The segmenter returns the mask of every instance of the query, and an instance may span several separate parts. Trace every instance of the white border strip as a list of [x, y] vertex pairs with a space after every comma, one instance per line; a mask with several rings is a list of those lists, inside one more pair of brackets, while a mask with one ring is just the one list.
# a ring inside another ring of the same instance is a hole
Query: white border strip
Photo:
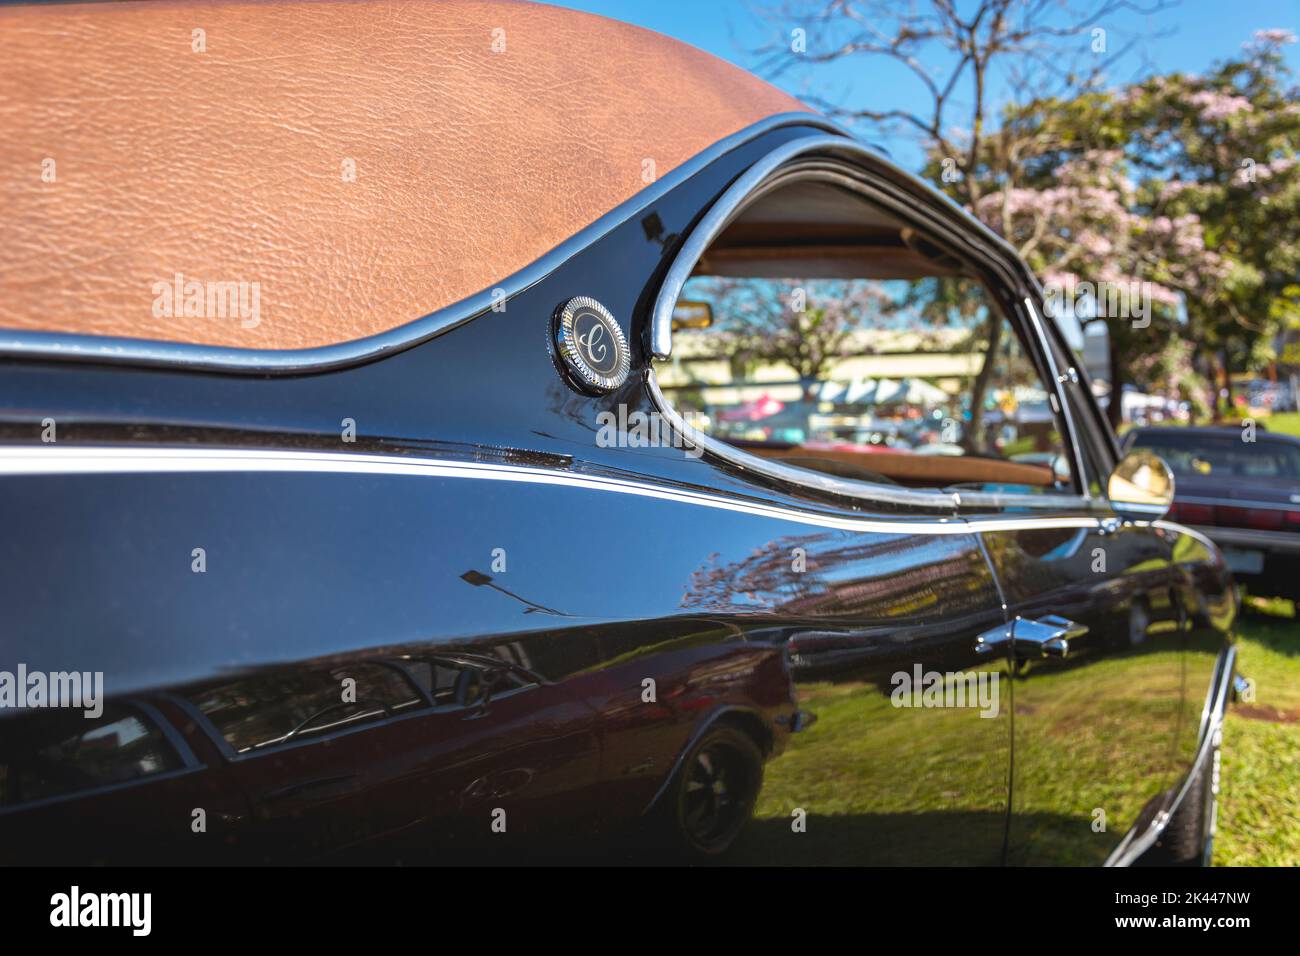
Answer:
[[402, 456], [282, 450], [112, 447], [1, 446], [0, 451], [0, 477], [135, 474], [266, 473], [289, 474], [302, 473], [481, 479], [539, 484], [627, 494], [837, 530], [893, 534], [961, 534], [1029, 528], [1064, 528], [1097, 527], [1098, 519], [1083, 517], [1035, 517], [970, 521], [957, 518], [873, 518], [841, 517], [626, 480], [539, 467]]

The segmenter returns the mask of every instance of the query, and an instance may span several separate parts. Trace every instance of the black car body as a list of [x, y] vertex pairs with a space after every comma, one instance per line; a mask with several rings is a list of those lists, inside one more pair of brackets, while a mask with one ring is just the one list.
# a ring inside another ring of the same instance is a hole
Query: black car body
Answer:
[[[813, 113], [779, 111], [706, 145], [524, 268], [430, 314], [394, 316], [386, 332], [312, 348], [245, 348], [158, 336], [138, 338], [27, 327], [0, 330], [0, 601], [6, 609], [0, 665], [25, 703], [0, 711], [0, 854], [7, 863], [511, 859], [632, 859], [667, 833], [693, 853], [743, 863], [1127, 863], [1154, 858], [1200, 859], [1211, 834], [1214, 765], [1233, 664], [1234, 589], [1217, 548], [1203, 535], [1108, 494], [1120, 451], [1026, 267], [999, 239], [924, 185]], [[899, 321], [892, 361], [911, 379], [844, 370], [847, 381], [781, 381], [783, 399], [762, 396], [768, 373], [728, 359], [723, 298], [693, 327], [678, 309], [683, 288], [727, 291], [799, 269], [819, 281], [884, 282], [848, 290]], [[949, 285], [982, 295], [978, 309], [944, 313], [941, 355], [916, 357], [903, 295]], [[103, 710], [94, 720], [31, 695], [31, 675], [103, 675]], [[342, 289], [361, 288], [370, 259], [323, 257]], [[69, 256], [62, 275], [69, 296], [108, 271]], [[450, 233], [442, 269], [491, 254], [491, 242], [457, 247]], [[725, 99], [710, 66], [692, 81], [700, 109]], [[479, 172], [459, 149], [437, 157], [455, 184]], [[1016, 375], [963, 398], [1006, 351]], [[542, 208], [550, 179], [500, 184]], [[221, 222], [191, 227], [200, 239], [238, 244]], [[777, 403], [799, 411], [778, 434], [763, 418]], [[262, 229], [288, 228], [295, 204], [258, 217]], [[130, 242], [131, 263], [150, 256], [146, 229]], [[107, 5], [95, 16], [134, 17], [142, 5]], [[487, 219], [505, 245], [523, 225]], [[904, 435], [884, 451], [855, 435]], [[681, 106], [668, 119], [689, 129], [695, 114]], [[267, 81], [261, 110], [283, 105]], [[977, 332], [987, 353], [961, 351]], [[873, 428], [870, 417], [912, 424]]]

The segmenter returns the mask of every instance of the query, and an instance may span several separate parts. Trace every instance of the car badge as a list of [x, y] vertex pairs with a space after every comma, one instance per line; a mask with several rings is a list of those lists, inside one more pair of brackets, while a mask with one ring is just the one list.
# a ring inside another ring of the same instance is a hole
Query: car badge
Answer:
[[618, 323], [605, 307], [591, 297], [577, 296], [563, 303], [555, 313], [554, 337], [558, 353], [571, 376], [582, 389], [597, 393], [608, 393], [618, 388], [625, 382], [630, 370], [630, 354], [626, 339]]

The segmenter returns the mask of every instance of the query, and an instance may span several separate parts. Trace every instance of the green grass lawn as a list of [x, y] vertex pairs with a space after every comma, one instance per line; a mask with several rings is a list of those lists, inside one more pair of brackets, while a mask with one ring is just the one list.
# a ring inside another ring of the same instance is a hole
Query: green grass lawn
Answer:
[[[769, 765], [753, 825], [737, 847], [735, 862], [882, 864], [983, 860], [993, 864], [1001, 843], [1004, 776], [990, 773], [985, 756], [1006, 740], [1003, 720], [980, 720], [970, 711], [893, 709], [885, 695], [868, 683], [802, 684], [800, 705], [818, 714], [818, 722]], [[1161, 754], [1164, 737], [1142, 744], [1144, 736], [1166, 733], [1168, 711], [1182, 695], [1167, 679], [1180, 671], [1176, 661], [1168, 667], [1149, 653], [1120, 654], [1087, 669], [1040, 675], [1017, 687], [1020, 790], [1016, 862], [1094, 865], [1103, 861], [1122, 832], [1090, 839], [1090, 809], [1101, 805], [1118, 821], [1132, 821], [1150, 793], [1155, 773], [1138, 773], [1132, 763], [1141, 753]], [[1300, 866], [1300, 623], [1290, 602], [1247, 598], [1239, 624], [1239, 671], [1256, 682], [1256, 700], [1232, 705], [1224, 731], [1215, 865]], [[790, 813], [796, 806], [808, 813], [807, 835], [791, 838]], [[1197, 672], [1208, 674], [1209, 660], [1198, 663]]]
[[[1224, 733], [1218, 823], [1214, 857], [1215, 865], [1255, 865], [1300, 866], [1300, 618], [1291, 602], [1253, 598], [1247, 599], [1239, 625], [1238, 671], [1256, 682], [1256, 701], [1231, 705]], [[1270, 432], [1300, 436], [1300, 411], [1273, 414], [1260, 420]]]
[[1262, 420], [1268, 430], [1300, 437], [1300, 412], [1287, 412], [1270, 415]]
[[[1238, 671], [1256, 681], [1256, 699], [1253, 704], [1239, 703], [1231, 707], [1224, 732], [1220, 802], [1214, 861], [1216, 865], [1300, 865], [1300, 620], [1291, 602], [1250, 598], [1245, 603], [1239, 629]], [[1274, 414], [1261, 420], [1269, 431], [1300, 436], [1300, 412]]]
[[1224, 732], [1218, 825], [1214, 857], [1215, 865], [1249, 865], [1300, 866], [1300, 623], [1290, 602], [1247, 599], [1239, 630], [1238, 671], [1256, 682], [1254, 703], [1239, 702], [1231, 707]]
[[[1300, 437], [1300, 412], [1285, 412], [1262, 416], [1257, 419], [1269, 431]], [[1131, 423], [1125, 422], [1119, 427], [1118, 432], [1121, 436], [1134, 427]], [[1227, 427], [1240, 427], [1240, 422], [1232, 418], [1220, 423]], [[1173, 421], [1161, 423], [1161, 427], [1178, 427], [1181, 423]], [[1194, 424], [1213, 425], [1214, 421], [1206, 420]]]

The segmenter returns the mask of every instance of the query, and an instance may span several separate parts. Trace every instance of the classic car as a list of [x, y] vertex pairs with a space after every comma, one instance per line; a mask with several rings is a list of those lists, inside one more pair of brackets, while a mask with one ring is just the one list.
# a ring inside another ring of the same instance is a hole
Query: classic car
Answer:
[[[197, 3], [164, 0], [0, 8], [1, 195], [0, 404], [0, 857], [7, 863], [624, 861], [702, 859], [744, 864], [999, 864], [1201, 862], [1211, 846], [1221, 724], [1234, 671], [1235, 589], [1220, 552], [1204, 534], [1164, 519], [1173, 490], [1168, 469], [1149, 451], [1122, 455], [1027, 266], [990, 230], [833, 123], [748, 73], [661, 36], [598, 17], [538, 5], [489, 2]], [[866, 435], [907, 435], [881, 454]]]
[[1147, 427], [1134, 429], [1124, 435], [1124, 447], [1148, 449], [1166, 461], [1176, 477], [1176, 492], [1169, 516], [1207, 536], [1219, 546], [1234, 576], [1262, 594], [1300, 599], [1300, 438], [1268, 432], [1259, 423], [1247, 422], [1240, 426], [1206, 427]]

